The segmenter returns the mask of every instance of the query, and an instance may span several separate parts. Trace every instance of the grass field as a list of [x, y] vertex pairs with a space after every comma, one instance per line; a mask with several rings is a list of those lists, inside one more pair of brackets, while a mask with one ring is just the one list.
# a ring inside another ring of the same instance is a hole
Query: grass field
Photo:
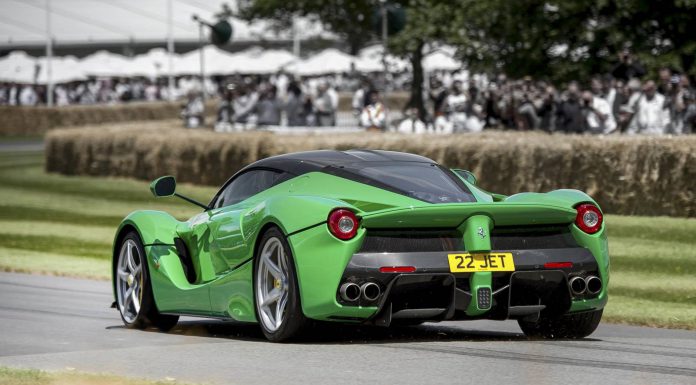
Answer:
[[139, 379], [134, 379], [104, 374], [92, 374], [77, 372], [73, 370], [68, 370], [61, 372], [48, 372], [32, 369], [19, 369], [0, 367], [0, 385], [166, 385], [182, 385], [174, 379], [165, 379], [162, 381], [151, 381]]
[[[108, 262], [115, 228], [123, 217], [135, 209], [154, 209], [165, 210], [180, 218], [186, 218], [199, 211], [196, 207], [176, 199], [155, 200], [150, 194], [146, 183], [132, 180], [109, 178], [71, 177], [47, 174], [43, 170], [43, 157], [41, 153], [0, 153], [0, 269], [5, 270], [77, 276], [104, 279], [109, 279]], [[612, 262], [609, 304], [605, 312], [605, 321], [668, 327], [696, 329], [696, 219], [656, 217], [632, 217], [607, 215], [607, 221]], [[179, 189], [206, 203], [215, 192], [215, 188], [182, 185]]]

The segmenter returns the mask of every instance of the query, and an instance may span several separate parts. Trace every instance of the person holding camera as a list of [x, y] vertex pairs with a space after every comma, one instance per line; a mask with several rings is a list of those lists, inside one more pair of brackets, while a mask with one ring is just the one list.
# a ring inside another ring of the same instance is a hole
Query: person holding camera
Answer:
[[646, 71], [642, 64], [634, 57], [628, 48], [624, 48], [619, 54], [619, 62], [612, 71], [612, 76], [616, 79], [627, 81], [634, 78], [642, 78], [646, 73]]
[[608, 134], [616, 131], [617, 127], [616, 121], [612, 113], [612, 109], [608, 102], [604, 99], [595, 95], [590, 91], [584, 91], [582, 95], [583, 112], [586, 118], [588, 131], [589, 133], [598, 134]]
[[639, 98], [636, 104], [635, 113], [628, 129], [628, 133], [633, 134], [642, 134], [661, 135], [666, 133], [670, 123], [670, 112], [665, 106], [665, 97], [657, 92], [657, 88], [655, 82], [651, 80], [646, 82], [643, 88], [643, 93]]

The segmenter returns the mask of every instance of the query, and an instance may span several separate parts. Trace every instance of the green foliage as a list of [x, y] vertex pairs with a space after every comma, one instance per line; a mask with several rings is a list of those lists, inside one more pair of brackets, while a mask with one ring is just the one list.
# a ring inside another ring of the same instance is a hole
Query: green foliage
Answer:
[[450, 35], [450, 42], [458, 46], [462, 57], [473, 69], [490, 71], [496, 69], [507, 73], [514, 77], [529, 75], [561, 80], [573, 78], [588, 78], [591, 74], [610, 71], [617, 60], [616, 54], [628, 45], [648, 66], [671, 64], [685, 71], [692, 71], [696, 45], [688, 27], [696, 21], [696, 1], [689, 0], [657, 2], [646, 0], [592, 0], [588, 1], [558, 0], [551, 2], [540, 0], [522, 0], [518, 1], [494, 0], [484, 2], [467, 0], [462, 2], [458, 12], [464, 15], [464, 33], [458, 36]]
[[339, 36], [349, 45], [351, 53], [354, 54], [368, 42], [374, 38], [371, 27], [372, 21], [371, 16], [376, 2], [369, 0], [307, 0], [297, 1], [275, 0], [255, 0], [239, 12], [242, 17], [249, 20], [256, 19], [269, 19], [275, 22], [277, 27], [286, 28], [292, 26], [292, 18], [297, 15], [313, 18], [320, 20], [325, 27]]
[[[649, 0], [515, 0], [459, 0], [453, 1], [431, 0], [401, 0], [396, 2], [407, 8], [407, 20], [405, 29], [390, 39], [390, 51], [412, 60], [421, 60], [423, 47], [450, 44], [458, 47], [461, 59], [474, 71], [504, 72], [513, 77], [531, 76], [556, 80], [588, 78], [591, 74], [609, 72], [617, 61], [617, 54], [627, 45], [653, 72], [658, 66], [667, 65], [692, 74], [696, 73], [696, 41], [693, 37], [693, 27], [696, 23], [696, 0], [653, 1]], [[254, 0], [245, 13], [248, 18], [268, 18], [288, 24], [294, 14], [313, 16], [322, 21], [327, 28], [345, 38], [354, 54], [362, 45], [375, 38], [370, 25], [370, 15], [377, 3], [373, 1], [313, 0], [288, 2], [281, 0]]]

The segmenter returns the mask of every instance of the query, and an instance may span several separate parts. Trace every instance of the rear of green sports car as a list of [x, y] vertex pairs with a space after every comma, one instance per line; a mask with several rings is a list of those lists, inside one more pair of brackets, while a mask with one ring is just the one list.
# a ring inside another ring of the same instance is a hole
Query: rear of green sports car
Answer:
[[[348, 151], [316, 151], [278, 156], [255, 162], [233, 176], [213, 199], [200, 214], [183, 223], [162, 212], [136, 212], [124, 220], [115, 239], [114, 266], [128, 254], [122, 243], [129, 231], [147, 258], [145, 287], [151, 286], [155, 314], [211, 316], [246, 321], [259, 321], [268, 339], [282, 341], [297, 333], [304, 319], [385, 325], [448, 320], [517, 319], [525, 334], [549, 337], [583, 337], [594, 332], [608, 298], [609, 256], [602, 212], [592, 198], [578, 190], [557, 190], [547, 193], [523, 193], [510, 196], [491, 194], [479, 188], [470, 172], [446, 169], [429, 159], [415, 155], [383, 151], [352, 150]], [[153, 188], [155, 196], [175, 196], [172, 177], [161, 195]], [[127, 294], [132, 283], [115, 281]]]
[[[309, 178], [327, 179], [327, 175], [386, 189], [413, 199], [409, 204], [380, 208], [385, 201], [380, 198], [371, 203], [365, 196], [359, 203], [346, 198], [346, 221], [354, 220], [353, 232], [342, 237], [339, 225], [332, 223], [332, 215], [343, 210], [339, 207], [329, 214], [326, 224], [289, 236], [297, 266], [304, 314], [313, 319], [374, 323], [380, 325], [429, 321], [481, 319], [517, 319], [528, 334], [582, 336], [594, 330], [606, 303], [609, 272], [608, 246], [601, 212], [594, 201], [584, 193], [573, 190], [559, 190], [544, 194], [526, 193], [505, 197], [486, 193], [467, 181], [466, 174], [433, 166], [397, 163], [361, 163], [324, 171], [324, 175], [309, 174]], [[449, 177], [459, 178], [450, 183]]]
[[[603, 308], [607, 300], [606, 288], [609, 275], [609, 262], [606, 234], [601, 222], [588, 232], [579, 225], [588, 206], [595, 207], [589, 199], [571, 191], [560, 191], [535, 198], [513, 196], [502, 201], [459, 204], [443, 204], [357, 213], [358, 230], [353, 238], [342, 240], [332, 236], [330, 225], [316, 227], [290, 237], [297, 265], [304, 313], [311, 318], [360, 322], [368, 320], [380, 325], [401, 322], [480, 319], [520, 319], [521, 323], [555, 319], [574, 313], [595, 313]], [[561, 203], [580, 199], [576, 204]]]

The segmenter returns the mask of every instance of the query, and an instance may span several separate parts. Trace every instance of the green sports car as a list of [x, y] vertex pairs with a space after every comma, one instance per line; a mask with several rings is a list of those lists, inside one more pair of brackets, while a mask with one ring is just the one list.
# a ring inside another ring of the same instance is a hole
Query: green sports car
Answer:
[[116, 307], [127, 327], [171, 329], [181, 315], [207, 317], [258, 323], [267, 339], [281, 342], [295, 336], [312, 320], [379, 325], [408, 325], [446, 320], [517, 319], [524, 334], [549, 338], [582, 338], [595, 331], [608, 298], [609, 258], [603, 215], [595, 200], [578, 190], [557, 190], [546, 193], [522, 193], [509, 196], [489, 193], [476, 186], [476, 178], [468, 171], [446, 168], [425, 157], [405, 153], [367, 150], [335, 151], [324, 150], [281, 155], [253, 162], [229, 179], [207, 205], [176, 193], [174, 177], [160, 177], [150, 185], [156, 197], [177, 196], [202, 207], [203, 212], [183, 222], [161, 211], [134, 211], [121, 222], [115, 237], [113, 253], [113, 285]]

